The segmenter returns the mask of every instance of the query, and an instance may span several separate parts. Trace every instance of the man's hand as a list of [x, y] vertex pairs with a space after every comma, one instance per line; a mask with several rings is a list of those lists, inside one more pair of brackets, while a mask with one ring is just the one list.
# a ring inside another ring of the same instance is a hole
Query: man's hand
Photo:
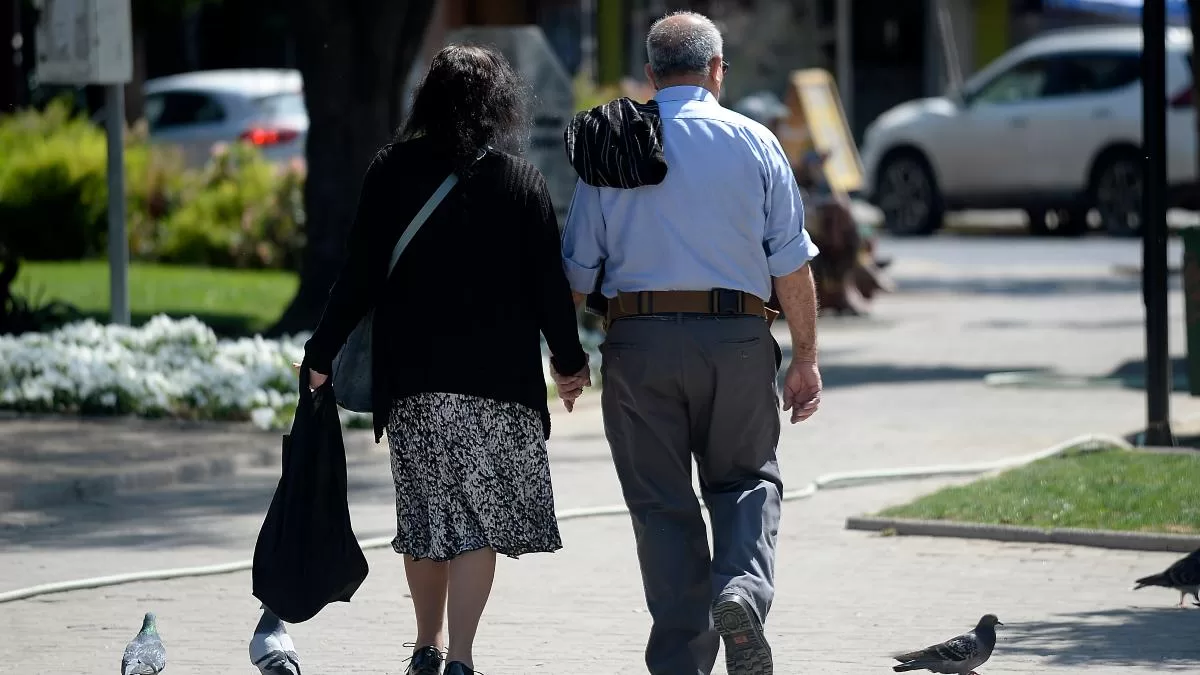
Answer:
[[573, 412], [574, 401], [582, 395], [584, 388], [592, 385], [590, 377], [591, 372], [590, 365], [585, 365], [579, 372], [571, 375], [565, 375], [558, 373], [551, 365], [551, 376], [555, 383], [558, 395], [568, 412]]
[[822, 382], [818, 366], [816, 361], [793, 360], [790, 365], [786, 374], [783, 390], [782, 409], [791, 411], [791, 424], [804, 421], [813, 415], [819, 407]]

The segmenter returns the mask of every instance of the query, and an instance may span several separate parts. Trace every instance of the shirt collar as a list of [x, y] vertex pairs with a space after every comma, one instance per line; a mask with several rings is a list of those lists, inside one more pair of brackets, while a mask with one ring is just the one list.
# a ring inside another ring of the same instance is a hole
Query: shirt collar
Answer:
[[703, 87], [691, 85], [678, 85], [664, 88], [658, 91], [655, 96], [655, 100], [659, 102], [684, 101], [693, 100], [707, 102], [717, 102], [712, 93]]

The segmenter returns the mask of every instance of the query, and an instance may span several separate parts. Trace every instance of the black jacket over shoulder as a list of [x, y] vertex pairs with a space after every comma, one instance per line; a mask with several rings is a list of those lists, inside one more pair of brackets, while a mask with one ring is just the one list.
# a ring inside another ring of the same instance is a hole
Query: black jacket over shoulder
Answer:
[[390, 279], [385, 275], [391, 252], [404, 229], [453, 168], [449, 157], [439, 156], [426, 138], [384, 145], [368, 168], [348, 244], [347, 257], [317, 329], [305, 346], [307, 366], [320, 373], [330, 373], [333, 359], [356, 324], [372, 306], [376, 308], [373, 343], [374, 426], [378, 442], [395, 398], [427, 392], [457, 393], [522, 404], [541, 413], [547, 439], [550, 423], [539, 336], [544, 334], [559, 372], [575, 373], [587, 364], [579, 339], [574, 305], [561, 260], [559, 230], [543, 175], [527, 161], [490, 149], [450, 191], [403, 252]]

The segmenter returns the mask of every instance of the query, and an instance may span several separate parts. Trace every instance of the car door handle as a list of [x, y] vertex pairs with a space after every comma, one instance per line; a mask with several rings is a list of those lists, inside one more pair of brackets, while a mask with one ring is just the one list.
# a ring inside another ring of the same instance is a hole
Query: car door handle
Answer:
[[1017, 128], [1021, 128], [1026, 126], [1028, 122], [1027, 118], [1023, 117], [1015, 117], [1010, 119], [1010, 126]]
[[1105, 108], [1093, 110], [1092, 117], [1094, 119], [1106, 119], [1112, 116], [1112, 110]]

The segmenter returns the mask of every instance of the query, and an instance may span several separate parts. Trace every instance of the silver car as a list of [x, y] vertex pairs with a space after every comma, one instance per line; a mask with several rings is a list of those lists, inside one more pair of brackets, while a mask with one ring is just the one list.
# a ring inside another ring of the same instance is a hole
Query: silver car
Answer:
[[285, 69], [231, 69], [192, 72], [148, 80], [144, 85], [145, 105], [144, 111], [151, 141], [180, 147], [188, 167], [202, 166], [209, 158], [214, 145], [221, 143], [249, 142], [259, 147], [269, 161], [281, 163], [304, 158], [309, 120], [303, 97], [302, 79], [298, 71]]

